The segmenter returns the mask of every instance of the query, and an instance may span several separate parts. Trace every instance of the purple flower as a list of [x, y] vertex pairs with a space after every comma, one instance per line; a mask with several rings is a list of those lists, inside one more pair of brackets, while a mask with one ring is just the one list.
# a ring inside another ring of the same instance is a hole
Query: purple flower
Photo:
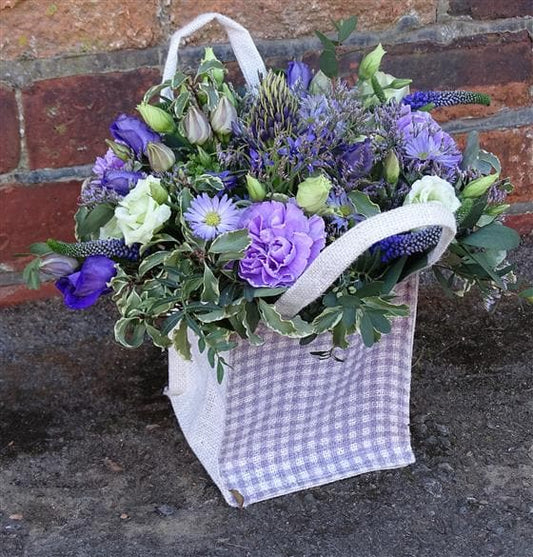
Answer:
[[459, 90], [457, 91], [420, 91], [407, 95], [402, 99], [402, 103], [410, 106], [412, 110], [418, 110], [427, 105], [433, 105], [433, 107], [452, 106], [462, 104], [475, 104], [490, 105], [490, 98], [487, 94]]
[[325, 245], [325, 224], [322, 218], [316, 215], [308, 219], [295, 203], [284, 204], [276, 201], [255, 203], [244, 212], [240, 225], [247, 228], [252, 241], [239, 265], [239, 276], [255, 287], [275, 287], [292, 285], [316, 257]]
[[84, 309], [94, 304], [101, 294], [106, 294], [112, 290], [106, 285], [116, 273], [115, 264], [112, 260], [104, 256], [90, 256], [84, 262], [80, 270], [67, 276], [63, 277], [56, 281], [56, 287], [63, 293], [65, 304], [72, 309]]
[[136, 118], [123, 114], [114, 121], [110, 128], [111, 133], [115, 139], [122, 142], [132, 149], [136, 153], [137, 157], [141, 157], [150, 141], [156, 143], [161, 141], [161, 137], [143, 122]]
[[103, 157], [97, 157], [94, 165], [92, 171], [97, 177], [102, 178], [105, 172], [109, 170], [121, 170], [124, 166], [124, 161], [117, 157], [110, 148]]
[[219, 197], [211, 198], [205, 193], [193, 199], [189, 208], [184, 215], [185, 219], [190, 225], [194, 235], [205, 240], [211, 240], [220, 234], [234, 230], [238, 228], [240, 217], [240, 211], [226, 195]]
[[307, 90], [312, 78], [312, 73], [310, 67], [305, 63], [297, 61], [292, 61], [288, 63], [287, 72], [287, 83], [291, 89], [300, 89]]
[[415, 170], [426, 173], [430, 172], [450, 181], [457, 172], [462, 156], [453, 138], [442, 129], [429, 113], [422, 111], [411, 112], [411, 108], [407, 105], [397, 123], [399, 131], [403, 138], [403, 154], [406, 160], [415, 162]]
[[341, 152], [340, 161], [349, 179], [358, 179], [367, 176], [370, 172], [374, 163], [374, 157], [371, 142], [369, 138], [365, 139], [365, 140], [343, 148]]
[[134, 172], [122, 170], [107, 170], [104, 174], [101, 180], [101, 185], [106, 188], [113, 190], [121, 195], [125, 196], [135, 185], [139, 179], [143, 178], [144, 174], [140, 172]]

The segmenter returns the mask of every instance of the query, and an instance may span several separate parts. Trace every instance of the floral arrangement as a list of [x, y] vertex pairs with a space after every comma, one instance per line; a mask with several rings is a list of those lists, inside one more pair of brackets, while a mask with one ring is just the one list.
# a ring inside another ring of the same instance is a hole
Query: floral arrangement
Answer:
[[347, 347], [351, 335], [359, 332], [368, 347], [389, 331], [393, 317], [405, 315], [409, 308], [394, 303], [395, 284], [424, 266], [428, 252], [437, 244], [442, 229], [435, 226], [395, 235], [374, 245], [336, 280], [323, 296], [289, 320], [275, 310], [275, 302], [299, 278], [320, 252], [361, 221], [403, 205], [437, 200], [456, 214], [457, 234], [445, 257], [432, 268], [441, 286], [460, 295], [477, 285], [489, 305], [504, 291], [517, 291], [511, 265], [506, 264], [506, 250], [519, 245], [518, 235], [500, 222], [512, 184], [501, 176], [497, 157], [480, 149], [475, 134], [471, 135], [463, 152], [429, 113], [435, 108], [457, 104], [490, 104], [487, 95], [462, 91], [409, 91], [409, 79], [398, 79], [379, 70], [384, 51], [380, 45], [362, 59], [357, 82], [352, 88], [337, 76], [336, 50], [355, 28], [355, 17], [336, 23], [336, 39], [317, 33], [324, 47], [318, 72], [301, 61], [291, 61], [285, 70], [267, 72], [256, 89], [237, 88], [225, 81], [226, 69], [209, 47], [194, 76], [178, 71], [172, 79], [149, 89], [137, 108], [139, 116], [121, 115], [111, 124], [107, 152], [96, 160], [91, 177], [84, 182], [75, 219], [77, 244], [51, 240], [30, 247], [36, 257], [24, 271], [28, 284], [36, 288], [43, 277], [53, 277], [69, 308], [89, 308], [102, 295], [111, 293], [120, 313], [115, 329], [116, 339], [125, 346], [137, 347], [147, 335], [163, 349], [173, 344], [184, 358], [190, 358], [189, 329], [196, 335], [200, 351], [205, 351], [220, 380], [226, 364], [223, 353], [234, 348], [239, 337], [259, 346], [262, 342], [259, 324], [308, 344], [321, 333], [332, 332], [332, 347]]

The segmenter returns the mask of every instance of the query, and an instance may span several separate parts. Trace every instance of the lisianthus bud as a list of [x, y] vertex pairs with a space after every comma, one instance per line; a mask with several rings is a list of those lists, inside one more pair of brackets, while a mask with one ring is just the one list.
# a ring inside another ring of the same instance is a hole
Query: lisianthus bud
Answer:
[[107, 139], [105, 141], [108, 146], [113, 152], [117, 157], [124, 161], [129, 161], [132, 157], [132, 153], [130, 149], [126, 145]]
[[56, 254], [50, 254], [42, 257], [42, 258], [39, 264], [39, 268], [41, 272], [54, 278], [60, 278], [72, 274], [80, 266], [78, 260], [72, 257]]
[[311, 95], [327, 94], [331, 88], [331, 79], [327, 76], [320, 70], [319, 70], [312, 79], [309, 87], [309, 91]]
[[298, 185], [298, 189], [296, 197], [297, 204], [306, 211], [310, 213], [317, 213], [319, 210], [324, 208], [327, 199], [332, 185], [329, 179], [322, 175], [313, 177], [309, 177]]
[[[224, 78], [224, 73], [225, 73], [223, 69], [216, 69], [216, 68], [212, 70], [212, 74], [215, 81], [219, 86], [223, 84]], [[202, 60], [202, 63], [212, 60], [219, 61], [215, 55], [213, 49], [210, 47], [206, 47], [204, 52], [204, 56]]]
[[156, 172], [164, 172], [170, 169], [174, 164], [176, 160], [174, 152], [166, 145], [162, 143], [154, 143], [150, 142], [147, 146], [147, 154], [151, 168]]
[[218, 133], [226, 135], [231, 133], [232, 129], [232, 124], [237, 121], [237, 112], [235, 108], [228, 98], [224, 96], [222, 96], [219, 101], [217, 106], [214, 111], [212, 111], [210, 119], [213, 130]]
[[174, 120], [171, 115], [161, 108], [145, 103], [137, 105], [137, 109], [147, 125], [155, 131], [161, 133], [172, 133], [176, 127]]
[[358, 74], [359, 78], [363, 80], [370, 80], [373, 76], [379, 69], [380, 64], [382, 58], [386, 51], [385, 51], [382, 46], [380, 42], [377, 47], [371, 52], [364, 57], [361, 62], [359, 67]]
[[495, 181], [499, 178], [499, 174], [492, 174], [480, 177], [470, 182], [463, 190], [461, 194], [463, 198], [475, 198], [479, 197], [485, 193]]
[[232, 91], [229, 86], [225, 83], [223, 83], [222, 86], [222, 95], [228, 98], [232, 105], [236, 107], [236, 100], [234, 95]]
[[183, 120], [184, 134], [190, 143], [195, 144], [202, 145], [212, 137], [212, 129], [204, 113], [195, 106], [190, 106]]
[[255, 202], [263, 201], [266, 194], [264, 186], [255, 178], [247, 174], [246, 179], [246, 184], [247, 190], [251, 200]]
[[159, 180], [158, 181], [152, 180], [149, 184], [151, 197], [155, 200], [158, 205], [162, 205], [166, 203], [168, 199], [168, 193], [166, 189], [162, 186]]
[[383, 166], [384, 178], [389, 184], [394, 185], [397, 183], [400, 171], [400, 167], [398, 158], [395, 153], [391, 149], [385, 158]]

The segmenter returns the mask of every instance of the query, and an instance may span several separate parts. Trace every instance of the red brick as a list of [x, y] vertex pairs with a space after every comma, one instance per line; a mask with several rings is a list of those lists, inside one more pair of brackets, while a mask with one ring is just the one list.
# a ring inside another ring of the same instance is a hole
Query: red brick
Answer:
[[20, 155], [20, 137], [19, 130], [18, 111], [14, 91], [0, 84], [0, 120], [2, 127], [2, 131], [0, 134], [0, 173], [5, 173], [17, 167]]
[[113, 120], [122, 112], [132, 113], [147, 89], [158, 82], [160, 77], [159, 71], [146, 68], [128, 72], [66, 77], [42, 81], [23, 91], [23, 97], [28, 155], [30, 168], [54, 168], [89, 163], [106, 150], [104, 139], [110, 137], [109, 127]]
[[[482, 148], [495, 154], [500, 160], [502, 167], [502, 176], [509, 177], [515, 188], [514, 192], [509, 196], [509, 202], [522, 202], [533, 201], [533, 126], [525, 126], [525, 127], [501, 130], [495, 130], [480, 133], [479, 139]], [[464, 135], [455, 136], [462, 148], [466, 139]]]
[[0, 286], [0, 307], [7, 307], [31, 301], [47, 299], [61, 294], [59, 292], [55, 287], [53, 283], [43, 285], [37, 290], [29, 290], [25, 285]]
[[533, 2], [529, 0], [450, 0], [448, 13], [451, 15], [464, 15], [472, 17], [474, 19], [486, 20], [504, 18], [529, 16], [533, 15]]
[[526, 30], [514, 33], [506, 33], [475, 36], [457, 40], [448, 45], [438, 45], [428, 42], [397, 45], [386, 48], [388, 53], [383, 60], [383, 70], [398, 77], [413, 79], [413, 86], [417, 89], [456, 89], [460, 87], [467, 88], [479, 86], [506, 84], [514, 82], [532, 83], [533, 73], [533, 56], [531, 50], [531, 40]]
[[16, 258], [16, 254], [27, 252], [28, 246], [32, 243], [46, 240], [51, 237], [69, 241], [74, 240], [74, 227], [73, 216], [76, 209], [80, 186], [80, 182], [73, 181], [61, 183], [52, 183], [33, 185], [8, 184], [0, 188], [0, 260], [8, 269], [15, 270], [20, 269], [22, 262]]
[[36, 0], [4, 0], [0, 5], [0, 42], [3, 52], [3, 57], [11, 59], [24, 55], [39, 58], [56, 56], [62, 54], [78, 54], [87, 52], [116, 50], [130, 48], [144, 48], [159, 43], [162, 38], [162, 26], [157, 18], [158, 0], [58, 0], [54, 1]]
[[505, 224], [511, 227], [517, 231], [520, 235], [524, 236], [529, 235], [533, 233], [533, 213], [527, 213], [523, 214], [519, 214], [507, 215], [504, 220]]

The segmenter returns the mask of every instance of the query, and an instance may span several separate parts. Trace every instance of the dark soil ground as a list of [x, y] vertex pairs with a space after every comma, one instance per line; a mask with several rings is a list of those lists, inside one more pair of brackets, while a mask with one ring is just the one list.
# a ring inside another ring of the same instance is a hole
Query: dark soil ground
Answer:
[[[417, 463], [399, 470], [372, 473], [253, 505], [243, 510], [228, 507], [185, 442], [162, 390], [166, 383], [166, 355], [148, 345], [137, 351], [123, 350], [112, 341], [113, 309], [105, 302], [82, 314], [66, 310], [58, 299], [0, 310], [0, 556], [5, 557], [67, 557], [274, 556], [443, 557], [533, 557], [533, 308], [506, 298], [493, 314], [486, 314], [475, 295], [461, 301], [447, 299], [433, 286], [427, 283], [421, 290], [412, 383], [412, 441]], [[522, 274], [533, 280], [533, 242], [530, 238], [515, 255]]]

